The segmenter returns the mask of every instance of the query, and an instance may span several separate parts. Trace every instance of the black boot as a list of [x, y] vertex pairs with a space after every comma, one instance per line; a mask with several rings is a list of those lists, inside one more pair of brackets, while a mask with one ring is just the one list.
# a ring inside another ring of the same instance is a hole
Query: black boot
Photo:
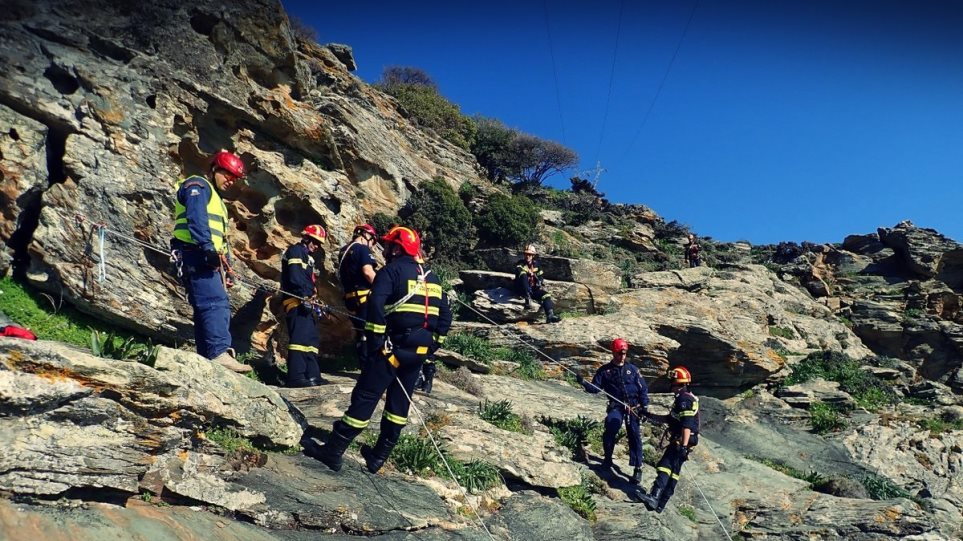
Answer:
[[664, 502], [661, 502], [661, 491], [654, 486], [650, 494], [644, 494], [641, 489], [637, 494], [637, 497], [649, 510], [653, 510], [660, 514], [664, 507]]
[[524, 308], [525, 310], [529, 310], [531, 308], [532, 300], [530, 296], [526, 296], [524, 300]]
[[353, 439], [338, 433], [337, 426], [332, 431], [323, 447], [315, 458], [322, 462], [335, 472], [340, 471], [343, 464], [343, 455]]
[[607, 472], [612, 470], [613, 466], [613, 462], [611, 458], [612, 457], [607, 457], [605, 458], [604, 458], [601, 464], [601, 468], [605, 471]]
[[368, 471], [373, 474], [377, 473], [383, 466], [390, 455], [392, 450], [397, 443], [397, 440], [391, 441], [381, 435], [374, 447], [362, 446], [361, 451], [361, 455], [365, 460]]
[[422, 374], [421, 378], [422, 383], [421, 390], [426, 394], [431, 394], [433, 383], [433, 379], [437, 370], [436, 366], [433, 362], [424, 364], [422, 368]]
[[631, 478], [631, 483], [638, 486], [641, 482], [642, 476], [642, 471], [641, 467], [636, 466], [634, 470], [633, 474]]
[[546, 312], [546, 323], [555, 323], [561, 321], [561, 317], [555, 314], [554, 309], [547, 309]]

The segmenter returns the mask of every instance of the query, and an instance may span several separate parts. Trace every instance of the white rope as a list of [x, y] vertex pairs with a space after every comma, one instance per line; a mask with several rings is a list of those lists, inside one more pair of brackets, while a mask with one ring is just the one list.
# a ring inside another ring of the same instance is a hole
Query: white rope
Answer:
[[[519, 336], [506, 331], [503, 326], [498, 324], [480, 312], [470, 305], [457, 298], [452, 296], [456, 301], [486, 320], [506, 336], [514, 339], [523, 344], [569, 373], [577, 375], [574, 371], [565, 366]], [[727, 538], [731, 541], [729, 533], [707, 499], [700, 486], [692, 479], [693, 484], [696, 486], [710, 510], [723, 530]], [[592, 383], [587, 382], [614, 401], [627, 407], [630, 414], [639, 417], [632, 408], [622, 401], [618, 399]]]
[[100, 225], [98, 234], [99, 244], [99, 261], [98, 268], [99, 272], [98, 281], [102, 283], [107, 280], [105, 252], [105, 234], [106, 228], [104, 225]]
[[471, 508], [477, 520], [492, 541], [495, 541], [495, 538], [481, 517], [476, 507], [472, 504], [467, 491], [461, 484], [451, 468], [440, 447], [428, 427], [424, 416], [421, 412], [415, 405], [413, 400], [398, 377], [396, 377], [396, 382], [402, 390], [409, 401], [410, 406], [418, 416], [424, 429], [430, 440], [434, 448], [444, 465], [447, 471], [462, 493], [465, 499], [466, 504]]

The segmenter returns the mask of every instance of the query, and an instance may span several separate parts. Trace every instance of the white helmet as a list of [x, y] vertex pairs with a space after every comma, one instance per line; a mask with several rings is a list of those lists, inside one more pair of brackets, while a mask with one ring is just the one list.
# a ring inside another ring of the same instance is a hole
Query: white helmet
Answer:
[[537, 255], [537, 250], [535, 245], [534, 244], [530, 244], [525, 247], [523, 254], [528, 255]]

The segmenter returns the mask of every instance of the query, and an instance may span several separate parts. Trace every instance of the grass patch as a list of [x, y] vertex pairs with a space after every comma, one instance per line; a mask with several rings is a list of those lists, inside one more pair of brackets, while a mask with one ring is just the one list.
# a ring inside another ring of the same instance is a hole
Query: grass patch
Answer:
[[843, 428], [848, 425], [837, 407], [823, 402], [815, 402], [810, 405], [809, 409], [811, 416], [810, 420], [813, 430], [818, 434], [825, 434]]
[[505, 361], [518, 364], [519, 368], [512, 372], [512, 375], [529, 380], [541, 380], [546, 378], [541, 364], [527, 348], [515, 348], [494, 346], [490, 341], [470, 334], [456, 333], [446, 339], [445, 348], [489, 365], [492, 361]]
[[896, 498], [905, 498], [910, 499], [911, 497], [909, 493], [891, 480], [885, 477], [873, 474], [869, 474], [863, 476], [858, 479], [867, 491], [871, 499], [876, 500], [884, 500]]
[[79, 311], [64, 303], [62, 299], [57, 299], [45, 293], [39, 292], [25, 284], [10, 277], [2, 277], [0, 281], [0, 310], [14, 321], [35, 333], [39, 339], [59, 341], [86, 348], [91, 348], [91, 331], [96, 331], [103, 335], [112, 335], [123, 342], [131, 341], [130, 347], [137, 346], [144, 349], [152, 347], [150, 343], [142, 340], [140, 336], [125, 332], [118, 332], [111, 326]]
[[769, 333], [771, 336], [784, 338], [787, 339], [795, 339], [795, 334], [792, 329], [787, 327], [773, 326], [769, 326]]
[[958, 431], [963, 430], [963, 420], [949, 420], [944, 416], [936, 418], [921, 419], [916, 422], [919, 427], [929, 431], [934, 436], [953, 431]]
[[871, 373], [863, 369], [860, 364], [843, 353], [825, 351], [812, 353], [792, 367], [792, 373], [782, 382], [783, 386], [806, 382], [816, 378], [839, 382], [841, 390], [849, 393], [860, 406], [870, 411], [875, 411], [887, 405], [895, 404], [898, 400], [898, 396], [891, 386]]
[[209, 429], [205, 433], [205, 439], [215, 444], [222, 449], [230, 453], [240, 451], [250, 453], [256, 453], [258, 450], [251, 440], [241, 435], [234, 429], [230, 427], [217, 427]]
[[[423, 477], [439, 476], [448, 479], [452, 479], [441, 458], [429, 440], [411, 435], [402, 435], [392, 453], [389, 460], [399, 471]], [[489, 463], [475, 460], [465, 463], [454, 458], [442, 447], [441, 451], [455, 476], [455, 480], [469, 492], [479, 492], [502, 484], [503, 480], [497, 468]]]
[[520, 433], [531, 433], [525, 431], [522, 417], [512, 411], [512, 403], [507, 400], [492, 402], [487, 400], [479, 405], [479, 415], [482, 419], [495, 426], [504, 430]]
[[598, 421], [581, 416], [574, 419], [561, 420], [542, 416], [538, 421], [547, 427], [557, 443], [570, 450], [573, 459], [580, 460], [584, 459], [584, 446], [590, 444], [594, 437], [600, 440], [602, 425]]
[[536, 381], [545, 380], [547, 377], [542, 364], [530, 354], [526, 351], [516, 351], [519, 364], [518, 368], [511, 374], [525, 380]]
[[591, 490], [583, 480], [581, 484], [569, 487], [562, 487], [557, 490], [560, 499], [574, 511], [581, 516], [594, 523], [597, 519], [596, 514], [596, 504], [591, 494]]
[[692, 522], [697, 523], [697, 518], [696, 513], [694, 507], [688, 504], [683, 504], [678, 506], [678, 510], [679, 514], [688, 519]]
[[923, 311], [917, 308], [909, 308], [904, 311], [902, 316], [904, 321], [911, 321], [919, 319], [923, 316]]
[[814, 470], [811, 470], [807, 473], [792, 467], [780, 461], [772, 459], [749, 456], [748, 458], [763, 464], [786, 475], [809, 483], [811, 489], [816, 490], [825, 486], [829, 480]]

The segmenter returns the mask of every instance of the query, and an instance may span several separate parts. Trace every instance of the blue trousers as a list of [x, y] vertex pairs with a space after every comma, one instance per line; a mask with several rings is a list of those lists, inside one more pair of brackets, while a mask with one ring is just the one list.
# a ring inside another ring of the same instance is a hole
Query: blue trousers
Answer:
[[311, 307], [300, 304], [286, 313], [286, 323], [289, 334], [289, 342], [287, 360], [287, 381], [289, 385], [309, 379], [316, 379], [320, 377], [320, 371], [318, 363], [320, 336], [315, 316]]
[[602, 439], [605, 458], [611, 460], [619, 430], [624, 422], [626, 427], [630, 459], [629, 463], [633, 468], [643, 465], [643, 457], [640, 433], [640, 421], [638, 417], [625, 411], [625, 407], [619, 404], [615, 404], [610, 407], [604, 423], [604, 430]]
[[232, 341], [229, 329], [231, 314], [230, 303], [219, 270], [203, 263], [203, 253], [195, 250], [183, 250], [183, 280], [193, 312], [193, 317], [196, 347], [198, 354], [209, 359], [213, 359], [230, 348]]

